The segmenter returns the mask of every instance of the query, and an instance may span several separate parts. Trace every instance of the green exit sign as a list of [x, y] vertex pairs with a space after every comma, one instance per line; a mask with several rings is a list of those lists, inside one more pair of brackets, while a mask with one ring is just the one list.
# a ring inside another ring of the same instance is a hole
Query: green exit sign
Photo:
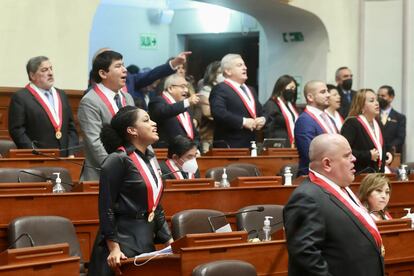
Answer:
[[303, 42], [304, 40], [304, 36], [302, 32], [284, 32], [283, 35], [283, 41], [286, 42]]
[[140, 35], [140, 48], [145, 49], [157, 49], [158, 47], [158, 42], [156, 34], [146, 33]]

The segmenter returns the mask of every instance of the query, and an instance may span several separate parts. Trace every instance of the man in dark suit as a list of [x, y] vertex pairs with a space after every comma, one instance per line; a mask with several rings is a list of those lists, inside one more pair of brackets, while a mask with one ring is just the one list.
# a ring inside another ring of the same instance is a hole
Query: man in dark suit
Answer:
[[255, 135], [255, 130], [259, 130], [263, 128], [266, 120], [262, 115], [262, 107], [258, 100], [256, 93], [244, 83], [247, 79], [247, 68], [241, 56], [236, 54], [228, 54], [221, 59], [221, 66], [225, 80], [221, 83], [213, 87], [209, 99], [212, 117], [214, 118], [215, 124], [213, 144], [214, 147], [249, 148], [251, 144], [250, 142], [256, 140]]
[[352, 90], [353, 79], [353, 75], [350, 69], [349, 68], [344, 66], [337, 69], [335, 74], [335, 78], [337, 85], [337, 89], [341, 97], [341, 105], [338, 111], [343, 118], [346, 118], [348, 115], [351, 103], [353, 98], [356, 93], [356, 91]]
[[34, 147], [43, 148], [57, 148], [62, 149], [61, 156], [65, 156], [73, 157], [79, 143], [71, 109], [65, 92], [54, 87], [54, 77], [52, 65], [49, 59], [44, 56], [38, 56], [30, 59], [27, 64], [26, 68], [30, 83], [23, 89], [18, 91], [12, 95], [9, 107], [8, 124], [9, 134], [18, 148], [30, 148]]
[[329, 93], [325, 83], [321, 81], [309, 81], [304, 88], [304, 96], [307, 102], [307, 105], [304, 111], [300, 115], [298, 119], [295, 123], [294, 135], [295, 139], [295, 144], [298, 150], [300, 160], [299, 161], [299, 168], [298, 175], [303, 175], [308, 173], [309, 155], [309, 146], [313, 138], [322, 133], [337, 133], [334, 123], [324, 111], [329, 105]]
[[164, 90], [161, 95], [152, 99], [149, 104], [148, 108], [151, 119], [156, 121], [159, 135], [159, 140], [155, 146], [158, 147], [168, 147], [169, 142], [177, 136], [180, 135], [188, 137], [198, 145], [199, 143], [199, 135], [197, 130], [194, 126], [192, 116], [188, 110], [190, 106], [192, 106], [198, 103], [199, 99], [197, 95], [192, 95], [187, 98], [188, 90], [188, 84], [184, 77], [177, 74], [175, 74], [168, 77], [165, 81], [164, 86]]
[[391, 86], [385, 85], [380, 87], [378, 91], [379, 103], [381, 109], [380, 118], [380, 122], [383, 127], [383, 136], [386, 148], [392, 149], [393, 152], [401, 153], [403, 145], [405, 140], [406, 132], [406, 117], [392, 108], [391, 104], [394, 99], [395, 95], [394, 89]]
[[292, 276], [315, 275], [325, 276], [329, 275], [342, 276], [358, 275], [373, 276], [384, 276], [384, 262], [383, 258], [384, 250], [379, 232], [374, 221], [348, 186], [354, 179], [354, 165], [355, 159], [349, 144], [345, 138], [337, 134], [324, 134], [315, 138], [310, 145], [310, 169], [309, 178], [302, 183], [292, 194], [283, 212], [289, 258], [288, 274]]

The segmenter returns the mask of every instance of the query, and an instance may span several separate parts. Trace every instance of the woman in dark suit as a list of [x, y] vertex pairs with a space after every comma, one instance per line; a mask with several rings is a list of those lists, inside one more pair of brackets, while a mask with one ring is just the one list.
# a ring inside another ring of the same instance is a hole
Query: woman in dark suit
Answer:
[[381, 127], [380, 126], [376, 119], [379, 114], [379, 106], [377, 96], [373, 90], [369, 89], [360, 89], [353, 98], [349, 114], [341, 129], [341, 133], [348, 141], [352, 149], [352, 153], [356, 157], [355, 168], [357, 172], [364, 170], [380, 172], [384, 172], [385, 166], [392, 162], [392, 155], [386, 151], [383, 140]]
[[119, 271], [120, 260], [147, 252], [155, 251], [154, 243], [163, 243], [167, 245], [172, 242], [171, 234], [165, 218], [163, 209], [159, 202], [163, 189], [158, 163], [153, 153], [148, 147], [158, 140], [158, 135], [156, 125], [144, 110], [128, 106], [121, 109], [112, 119], [111, 124], [103, 127], [101, 134], [101, 139], [109, 155], [102, 164], [100, 176], [99, 209], [100, 227], [95, 242], [88, 271], [88, 275], [114, 275], [114, 271]]
[[297, 85], [295, 79], [288, 75], [282, 75], [276, 82], [271, 96], [263, 107], [263, 112], [266, 119], [266, 123], [264, 129], [264, 138], [283, 138], [287, 140], [288, 144], [292, 147], [294, 147], [294, 126], [298, 116], [298, 114], [294, 106], [297, 95]]

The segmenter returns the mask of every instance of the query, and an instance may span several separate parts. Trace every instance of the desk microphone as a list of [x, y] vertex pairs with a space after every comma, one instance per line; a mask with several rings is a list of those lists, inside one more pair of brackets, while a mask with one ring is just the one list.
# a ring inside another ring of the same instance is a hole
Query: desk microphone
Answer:
[[48, 154], [41, 152], [35, 149], [32, 149], [32, 154], [35, 155], [43, 156], [49, 158], [60, 161], [71, 163], [79, 166], [82, 167], [84, 166], [85, 167], [94, 169], [98, 171], [101, 171], [101, 168], [99, 168], [92, 166], [82, 164], [75, 161], [73, 161], [67, 158], [63, 158]]
[[[37, 174], [23, 170], [20, 170], [19, 172], [18, 179], [18, 183], [21, 183], [20, 174], [21, 173], [23, 173], [31, 175], [36, 176], [44, 180], [49, 181], [55, 182], [55, 179], [54, 179], [50, 177], [46, 177], [42, 175]], [[70, 186], [74, 186], [73, 184], [61, 181], [61, 184], [64, 184]]]
[[378, 172], [373, 168], [371, 167], [367, 167], [355, 173], [354, 175], [357, 176], [363, 173], [368, 172], [374, 173]]
[[262, 206], [260, 206], [258, 207], [241, 211], [233, 212], [221, 215], [211, 216], [207, 218], [208, 220], [212, 231], [214, 232], [217, 230], [214, 226], [212, 222], [212, 219], [220, 218], [224, 218], [239, 215], [237, 214], [241, 214], [251, 212], [262, 212], [264, 211], [264, 207]]
[[34, 247], [35, 245], [35, 244], [30, 234], [26, 233], [23, 233], [17, 237], [7, 248], [6, 250], [12, 248], [21, 238], [25, 236], [25, 238], [26, 236], [29, 242], [31, 247]]
[[[31, 143], [32, 149], [39, 149], [39, 146], [41, 146], [41, 148], [48, 148], [46, 147], [48, 146], [41, 143], [40, 144], [37, 140], [33, 140]], [[82, 149], [85, 147], [82, 145], [76, 145], [78, 146], [73, 146], [61, 149], [61, 148], [56, 149], [60, 152], [76, 149]]]

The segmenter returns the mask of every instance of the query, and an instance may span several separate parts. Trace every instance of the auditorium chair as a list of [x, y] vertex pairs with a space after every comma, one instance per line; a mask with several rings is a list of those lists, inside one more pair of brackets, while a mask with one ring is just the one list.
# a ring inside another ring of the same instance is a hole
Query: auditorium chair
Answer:
[[[252, 176], [247, 170], [239, 167], [226, 167], [226, 172], [228, 181], [230, 182], [234, 180], [236, 178], [240, 176]], [[206, 172], [206, 178], [212, 178], [219, 183], [222, 177], [224, 167], [215, 167], [208, 169]]]
[[15, 144], [12, 140], [0, 139], [0, 156], [2, 157], [6, 157], [10, 149], [16, 149], [16, 145]]
[[[13, 248], [18, 248], [43, 245], [48, 245], [62, 243], [68, 243], [70, 248], [70, 256], [80, 256], [80, 271], [81, 275], [85, 275], [85, 270], [84, 263], [82, 260], [80, 245], [72, 222], [67, 218], [56, 216], [25, 216], [23, 217], [19, 217], [10, 222], [8, 229], [8, 240], [12, 247]], [[27, 233], [29, 237], [23, 237], [17, 240], [18, 236]], [[31, 245], [31, 240], [35, 243]]]
[[172, 228], [172, 235], [174, 240], [181, 238], [187, 234], [202, 233], [209, 233], [213, 232], [213, 231], [209, 222], [208, 217], [224, 215], [224, 213], [220, 211], [208, 209], [191, 209], [187, 210], [184, 210], [177, 213], [172, 216], [171, 224]]
[[231, 168], [235, 167], [240, 168], [246, 170], [249, 174], [249, 176], [261, 176], [262, 174], [260, 170], [256, 165], [248, 163], [231, 163], [226, 166], [226, 168]]
[[226, 276], [230, 275], [245, 276], [256, 276], [257, 274], [255, 267], [251, 264], [247, 262], [238, 260], [218, 260], [220, 261], [215, 261], [199, 265], [192, 271], [192, 276]]
[[53, 185], [57, 184], [55, 180], [57, 176], [52, 173], [60, 172], [60, 176], [62, 183], [62, 185], [67, 192], [72, 191], [73, 187], [73, 183], [71, 175], [69, 170], [63, 167], [32, 167], [31, 169], [39, 170], [40, 171], [48, 178], [52, 179]]
[[260, 204], [262, 205], [252, 205], [244, 207], [238, 210], [238, 212], [242, 212], [246, 210], [253, 209], [260, 207], [264, 207], [264, 211], [260, 212], [255, 211], [251, 212], [240, 213], [236, 215], [236, 220], [237, 230], [244, 230], [248, 232], [249, 238], [253, 238], [257, 237], [262, 240], [264, 236], [262, 229], [264, 225], [265, 216], [271, 216], [274, 218], [270, 220], [272, 230], [271, 233], [273, 233], [283, 228], [283, 205]]
[[17, 168], [0, 168], [0, 182], [2, 183], [17, 182], [46, 182], [45, 178], [46, 178], [45, 174], [44, 173], [40, 171], [35, 169]]

